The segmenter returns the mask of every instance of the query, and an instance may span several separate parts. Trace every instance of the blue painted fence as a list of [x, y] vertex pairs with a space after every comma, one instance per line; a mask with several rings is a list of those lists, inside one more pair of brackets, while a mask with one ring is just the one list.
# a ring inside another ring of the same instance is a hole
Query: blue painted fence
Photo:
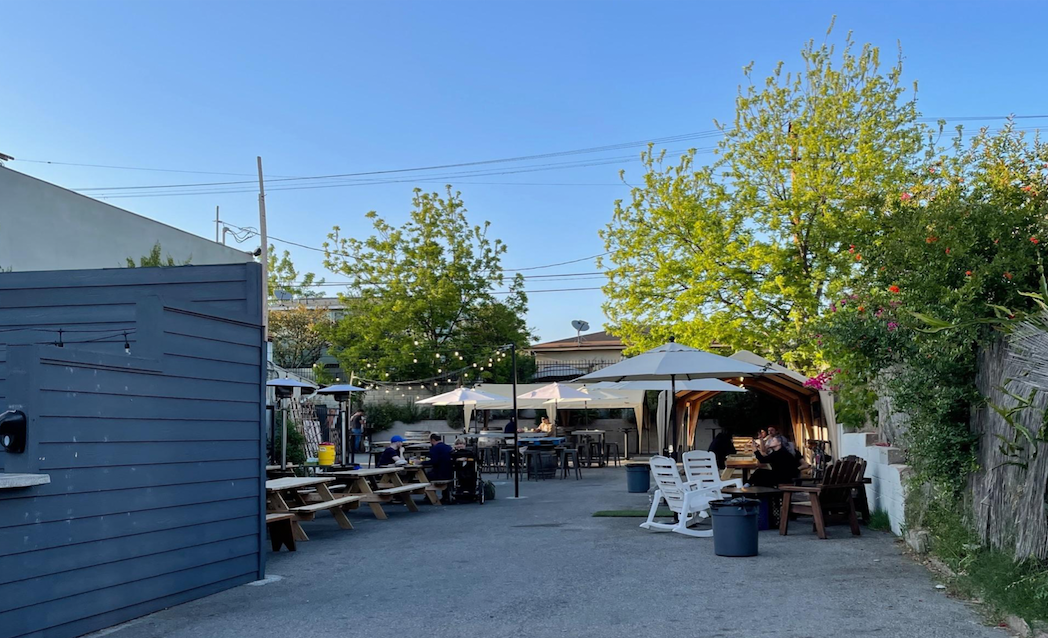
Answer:
[[264, 441], [265, 367], [261, 326], [260, 269], [255, 263], [237, 265], [0, 274], [0, 411], [19, 405], [29, 419], [29, 444], [25, 454], [0, 454], [0, 472], [49, 474], [51, 484], [0, 492], [0, 638], [20, 636], [73, 637], [264, 576]]

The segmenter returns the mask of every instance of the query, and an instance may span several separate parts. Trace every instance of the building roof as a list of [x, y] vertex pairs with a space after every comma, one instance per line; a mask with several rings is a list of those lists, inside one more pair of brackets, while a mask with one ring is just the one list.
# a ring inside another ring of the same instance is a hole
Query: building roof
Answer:
[[624, 350], [626, 346], [619, 337], [610, 334], [605, 331], [592, 333], [533, 345], [529, 349], [535, 352], [566, 351], [593, 350]]

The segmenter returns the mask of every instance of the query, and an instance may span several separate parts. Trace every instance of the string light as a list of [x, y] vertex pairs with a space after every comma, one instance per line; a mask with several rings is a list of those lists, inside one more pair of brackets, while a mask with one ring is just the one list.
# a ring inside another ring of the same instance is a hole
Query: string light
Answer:
[[129, 344], [127, 332], [123, 332], [124, 340], [124, 346], [125, 352], [126, 354], [130, 354], [130, 344]]

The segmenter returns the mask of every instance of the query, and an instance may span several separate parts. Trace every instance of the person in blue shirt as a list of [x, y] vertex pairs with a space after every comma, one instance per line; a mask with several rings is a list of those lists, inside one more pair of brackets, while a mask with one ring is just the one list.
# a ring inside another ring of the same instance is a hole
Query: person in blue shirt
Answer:
[[401, 451], [404, 444], [405, 440], [402, 436], [396, 435], [391, 438], [390, 444], [381, 454], [377, 462], [377, 467], [385, 467], [393, 465], [405, 465], [407, 460], [403, 458]]
[[517, 426], [515, 421], [512, 417], [507, 424], [504, 429], [504, 434], [512, 434], [517, 432]]

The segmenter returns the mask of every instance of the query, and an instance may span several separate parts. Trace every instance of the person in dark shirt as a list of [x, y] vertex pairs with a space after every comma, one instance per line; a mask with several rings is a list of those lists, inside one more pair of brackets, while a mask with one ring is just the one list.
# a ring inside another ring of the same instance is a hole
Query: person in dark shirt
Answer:
[[352, 451], [362, 451], [361, 444], [363, 429], [366, 423], [366, 415], [362, 409], [358, 409], [349, 419], [349, 426], [351, 437]]
[[797, 457], [789, 452], [786, 447], [784, 437], [776, 436], [765, 440], [759, 439], [755, 441], [756, 448], [755, 455], [759, 462], [770, 465], [770, 469], [758, 469], [750, 476], [750, 486], [776, 487], [781, 484], [792, 483], [799, 475], [799, 463]]
[[401, 452], [405, 439], [399, 435], [395, 435], [391, 439], [390, 445], [380, 454], [376, 467], [385, 467], [393, 465], [401, 465], [406, 464], [406, 459], [404, 459]]
[[512, 417], [507, 424], [504, 429], [504, 434], [512, 434], [517, 432], [517, 426], [515, 421]]
[[731, 434], [728, 430], [723, 430], [715, 436], [707, 451], [715, 453], [718, 469], [723, 470], [725, 469], [726, 458], [730, 455], [735, 454], [737, 451], [733, 443]]
[[427, 473], [428, 478], [435, 480], [451, 480], [453, 474], [451, 461], [452, 447], [444, 443], [439, 435], [435, 434], [431, 434], [429, 439], [431, 444], [428, 460], [423, 463], [423, 466], [429, 469]]

